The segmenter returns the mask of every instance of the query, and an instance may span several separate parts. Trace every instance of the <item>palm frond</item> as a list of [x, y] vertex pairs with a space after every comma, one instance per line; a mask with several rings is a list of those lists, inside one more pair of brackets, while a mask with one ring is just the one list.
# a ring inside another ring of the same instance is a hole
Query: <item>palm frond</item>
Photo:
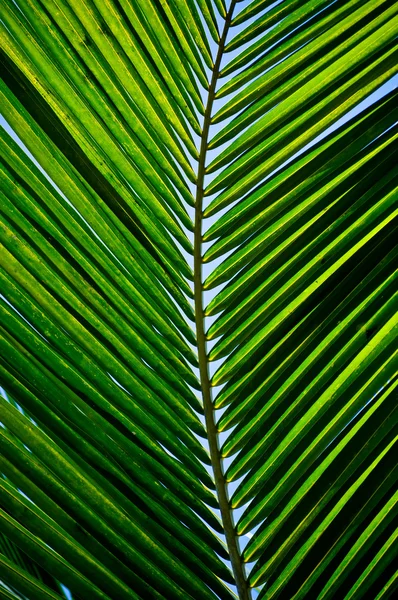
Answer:
[[0, 259], [0, 384], [9, 396], [0, 396], [0, 598], [64, 598], [64, 585], [75, 598], [231, 599], [270, 598], [391, 598], [396, 588], [397, 316], [397, 92], [391, 82], [397, 71], [398, 6], [390, 0], [231, 1], [183, 0], [3, 0], [0, 24], [2, 71], [0, 94], [5, 127], [1, 136]]

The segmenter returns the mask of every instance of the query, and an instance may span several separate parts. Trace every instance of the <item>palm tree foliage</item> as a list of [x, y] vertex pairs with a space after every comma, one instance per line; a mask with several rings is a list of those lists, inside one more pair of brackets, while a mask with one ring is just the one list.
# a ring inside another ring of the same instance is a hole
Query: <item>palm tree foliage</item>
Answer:
[[76, 599], [222, 599], [259, 597], [268, 599], [389, 598], [397, 587], [396, 483], [397, 187], [397, 92], [392, 89], [346, 120], [340, 120], [397, 73], [398, 4], [392, 0], [252, 0], [248, 2], [213, 0], [3, 0], [1, 10], [1, 109], [5, 119], [37, 162], [4, 130], [1, 138], [0, 267], [0, 382], [6, 393], [0, 399], [0, 598], [54, 599], [66, 596], [65, 585]]

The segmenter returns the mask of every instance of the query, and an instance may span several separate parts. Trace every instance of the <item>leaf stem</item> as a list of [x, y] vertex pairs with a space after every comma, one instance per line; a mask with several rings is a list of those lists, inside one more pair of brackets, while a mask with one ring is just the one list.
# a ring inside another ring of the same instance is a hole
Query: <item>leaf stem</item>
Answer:
[[211, 79], [205, 112], [199, 157], [195, 211], [194, 248], [194, 279], [195, 313], [200, 376], [203, 398], [205, 419], [213, 471], [223, 525], [232, 568], [238, 593], [240, 600], [250, 600], [251, 594], [246, 580], [229, 502], [226, 483], [222, 466], [222, 461], [218, 441], [218, 433], [214, 418], [214, 411], [208, 365], [205, 331], [202, 273], [202, 229], [205, 167], [210, 125], [216, 87], [219, 75], [221, 62], [236, 0], [232, 0], [230, 7], [225, 19], [224, 28], [220, 39]]

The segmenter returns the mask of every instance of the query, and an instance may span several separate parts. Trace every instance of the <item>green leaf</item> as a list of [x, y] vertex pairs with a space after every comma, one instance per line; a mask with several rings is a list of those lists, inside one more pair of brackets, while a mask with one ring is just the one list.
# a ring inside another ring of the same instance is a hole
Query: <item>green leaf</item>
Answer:
[[208, 0], [5, 0], [1, 9], [0, 274], [0, 598], [118, 598], [150, 600], [228, 600], [391, 597], [396, 589], [396, 468], [398, 185], [396, 103], [398, 8], [393, 0], [304, 0]]
[[[375, 3], [368, 3], [350, 15], [336, 26], [305, 46], [274, 69], [274, 76], [271, 83], [266, 74], [256, 79], [254, 83], [248, 86], [241, 92], [235, 95], [233, 101], [228, 101], [221, 111], [214, 117], [213, 122], [221, 121], [226, 117], [231, 116], [257, 99], [263, 99], [248, 110], [235, 122], [233, 128], [229, 127], [227, 135], [221, 133], [211, 142], [210, 147], [221, 143], [226, 139], [233, 137], [257, 117], [262, 115], [270, 107], [289, 95], [303, 84], [344, 54], [378, 27], [396, 13], [387, 10], [378, 14], [384, 6], [381, 1], [379, 6]], [[331, 42], [335, 42], [335, 47], [331, 46]], [[324, 49], [331, 50], [323, 54]], [[295, 75], [300, 67], [301, 71]], [[353, 25], [359, 28], [354, 30]], [[275, 92], [268, 94], [276, 88]]]
[[[300, 47], [302, 43], [312, 39], [318, 33], [323, 31], [329, 26], [338, 20], [358, 4], [358, 0], [347, 2], [342, 6], [330, 5], [325, 8], [326, 3], [322, 0], [310, 0], [292, 12], [284, 19], [261, 36], [259, 40], [242, 52], [223, 69], [221, 76], [225, 76], [246, 64], [265, 49], [265, 55], [248, 68], [225, 83], [217, 93], [217, 97], [221, 97], [238, 88], [242, 83], [250, 80], [256, 74], [261, 73], [263, 68], [274, 65], [278, 58], [283, 58], [292, 51]], [[276, 42], [280, 42], [273, 50], [272, 46]]]
[[[2, 579], [8, 584], [17, 586], [21, 593], [27, 594], [34, 600], [41, 598], [44, 600], [58, 600], [62, 597], [53, 591], [33, 577], [28, 574], [25, 570], [18, 567], [3, 555], [0, 555], [0, 571]], [[21, 598], [0, 588], [1, 597], [8, 598]]]

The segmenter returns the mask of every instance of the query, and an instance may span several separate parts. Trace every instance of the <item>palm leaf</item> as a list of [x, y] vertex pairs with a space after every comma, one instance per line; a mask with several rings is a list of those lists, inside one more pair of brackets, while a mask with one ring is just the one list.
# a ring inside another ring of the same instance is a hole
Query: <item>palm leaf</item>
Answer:
[[315, 598], [390, 598], [396, 590], [397, 298], [397, 167], [396, 92], [398, 8], [391, 0], [297, 1], [149, 0], [4, 0], [1, 10], [2, 105], [0, 233], [0, 384], [5, 392], [0, 398], [0, 598], [13, 598], [183, 599]]

